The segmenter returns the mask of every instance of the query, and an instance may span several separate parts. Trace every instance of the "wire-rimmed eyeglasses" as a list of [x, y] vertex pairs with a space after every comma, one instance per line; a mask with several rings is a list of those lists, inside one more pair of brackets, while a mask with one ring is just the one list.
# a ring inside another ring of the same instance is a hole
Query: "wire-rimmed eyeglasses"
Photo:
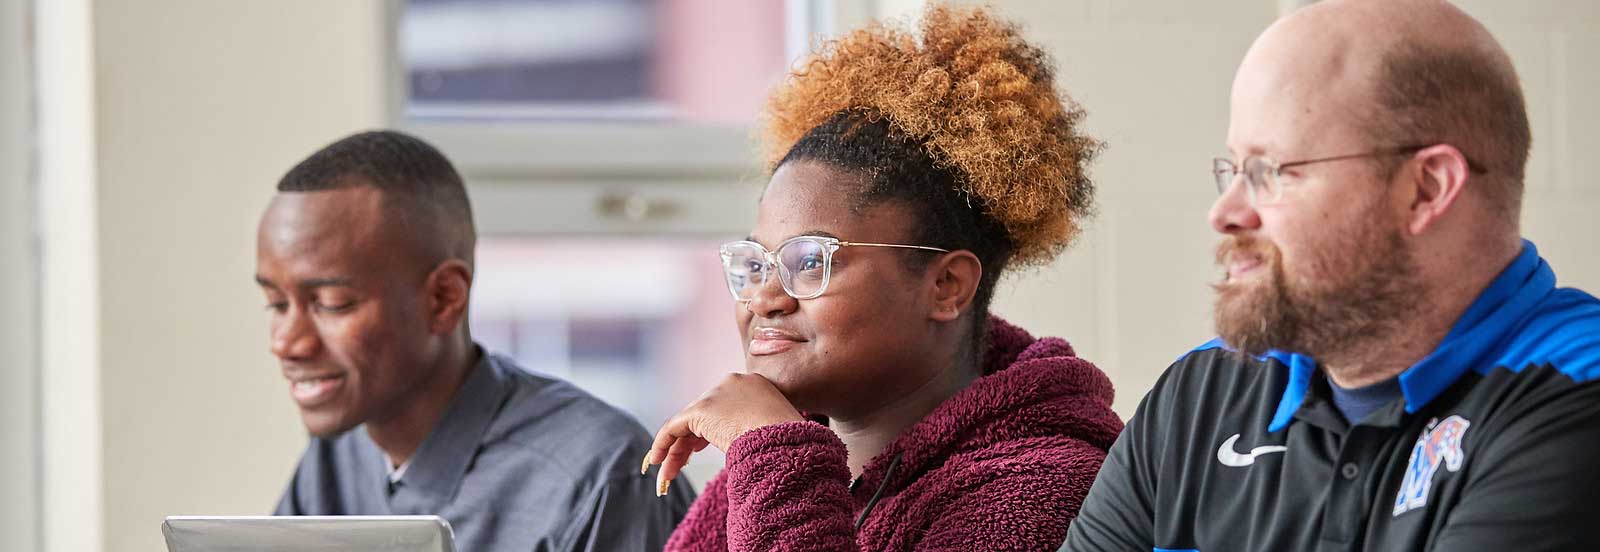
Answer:
[[736, 301], [744, 302], [751, 300], [775, 269], [782, 288], [791, 297], [802, 300], [818, 297], [826, 291], [831, 275], [833, 255], [839, 248], [854, 246], [899, 248], [948, 253], [946, 249], [924, 246], [896, 244], [849, 242], [826, 236], [799, 236], [786, 240], [770, 251], [760, 244], [752, 241], [738, 241], [722, 244], [720, 253], [729, 289]]
[[[1281, 173], [1285, 169], [1305, 165], [1370, 157], [1413, 154], [1434, 144], [1423, 144], [1386, 148], [1359, 153], [1288, 162], [1279, 162], [1268, 156], [1257, 155], [1247, 156], [1238, 164], [1227, 158], [1213, 158], [1213, 174], [1218, 193], [1223, 195], [1240, 176], [1244, 177], [1247, 195], [1252, 205], [1270, 204], [1281, 200], [1283, 192]], [[1466, 159], [1469, 169], [1475, 174], [1484, 174], [1489, 171], [1470, 159]]]

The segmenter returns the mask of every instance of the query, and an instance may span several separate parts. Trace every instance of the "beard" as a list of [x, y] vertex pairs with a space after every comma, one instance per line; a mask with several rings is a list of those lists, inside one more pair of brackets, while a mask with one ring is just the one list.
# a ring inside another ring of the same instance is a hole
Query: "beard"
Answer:
[[1278, 247], [1256, 238], [1229, 236], [1217, 247], [1217, 263], [1223, 266], [1236, 255], [1252, 255], [1261, 260], [1265, 272], [1253, 282], [1223, 282], [1215, 285], [1214, 321], [1218, 335], [1230, 346], [1243, 353], [1259, 357], [1271, 349], [1304, 354], [1319, 359], [1357, 355], [1363, 344], [1390, 335], [1414, 316], [1424, 292], [1417, 266], [1399, 231], [1383, 232], [1377, 225], [1357, 224], [1355, 229], [1310, 250], [1307, 263], [1297, 272], [1286, 267]]

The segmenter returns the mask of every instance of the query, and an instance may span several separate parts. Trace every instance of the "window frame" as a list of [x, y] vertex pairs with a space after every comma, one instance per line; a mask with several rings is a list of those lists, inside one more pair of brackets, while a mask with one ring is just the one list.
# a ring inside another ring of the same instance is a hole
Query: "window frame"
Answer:
[[40, 289], [36, 184], [35, 179], [33, 86], [32, 63], [34, 49], [28, 38], [32, 34], [34, 5], [28, 0], [0, 0], [0, 121], [0, 167], [0, 229], [0, 255], [7, 260], [0, 264], [0, 305], [0, 350], [5, 368], [0, 370], [0, 381], [7, 414], [0, 417], [0, 448], [6, 451], [0, 462], [0, 486], [15, 505], [1, 509], [6, 519], [0, 521], [0, 545], [7, 549], [43, 549], [43, 509], [41, 426], [42, 396], [39, 349], [40, 325], [38, 297]]
[[[388, 95], [386, 110], [391, 126], [416, 135], [434, 144], [450, 157], [467, 182], [481, 236], [616, 235], [726, 236], [742, 234], [750, 226], [765, 173], [754, 153], [751, 128], [692, 124], [663, 125], [658, 122], [605, 122], [601, 124], [568, 121], [475, 123], [414, 121], [405, 116], [408, 85], [399, 36], [406, 0], [388, 0], [386, 22]], [[792, 60], [804, 53], [816, 36], [827, 36], [873, 18], [881, 1], [785, 0], [786, 50]]]

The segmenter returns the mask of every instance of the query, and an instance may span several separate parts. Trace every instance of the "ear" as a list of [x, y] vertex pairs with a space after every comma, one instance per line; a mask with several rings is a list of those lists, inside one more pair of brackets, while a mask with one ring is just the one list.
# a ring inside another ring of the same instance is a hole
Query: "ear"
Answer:
[[945, 322], [956, 320], [972, 303], [983, 272], [982, 264], [975, 255], [969, 251], [962, 250], [944, 254], [931, 264], [928, 270], [932, 279], [933, 307], [930, 318], [936, 321]]
[[459, 327], [465, 318], [468, 308], [472, 278], [472, 268], [462, 260], [450, 259], [437, 266], [428, 276], [425, 286], [430, 331], [437, 335], [449, 334]]
[[1421, 149], [1413, 158], [1416, 166], [1402, 169], [1402, 183], [1413, 187], [1414, 193], [1407, 211], [1407, 228], [1413, 236], [1423, 234], [1452, 208], [1464, 190], [1471, 172], [1465, 156], [1453, 146], [1442, 144]]

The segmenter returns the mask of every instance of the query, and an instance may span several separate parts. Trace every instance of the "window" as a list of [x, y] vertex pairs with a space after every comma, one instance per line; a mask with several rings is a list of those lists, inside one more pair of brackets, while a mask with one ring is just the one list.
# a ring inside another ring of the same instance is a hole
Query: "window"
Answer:
[[395, 119], [403, 126], [437, 143], [467, 174], [531, 180], [610, 172], [645, 182], [676, 175], [713, 175], [730, 179], [753, 169], [749, 131], [768, 90], [785, 75], [790, 65], [831, 15], [831, 0], [736, 2], [701, 0], [406, 0], [396, 19]]
[[[635, 415], [651, 432], [726, 373], [743, 369], [743, 354], [717, 252], [719, 243], [745, 234], [753, 222], [762, 174], [749, 133], [770, 88], [779, 82], [816, 33], [827, 32], [835, 18], [833, 0], [740, 1], [702, 0], [405, 0], [395, 19], [395, 115], [398, 125], [436, 144], [453, 160], [468, 182], [480, 235], [471, 317], [474, 337], [488, 348], [512, 356], [528, 369], [566, 379]], [[704, 484], [722, 463], [714, 450], [698, 456], [687, 472], [696, 484]], [[851, 3], [852, 14], [865, 20], [867, 9]]]
[[641, 121], [743, 126], [755, 115], [764, 92], [784, 74], [787, 64], [784, 3], [777, 2], [718, 2], [663, 0], [409, 0], [399, 35], [406, 67], [406, 117], [416, 120]]

